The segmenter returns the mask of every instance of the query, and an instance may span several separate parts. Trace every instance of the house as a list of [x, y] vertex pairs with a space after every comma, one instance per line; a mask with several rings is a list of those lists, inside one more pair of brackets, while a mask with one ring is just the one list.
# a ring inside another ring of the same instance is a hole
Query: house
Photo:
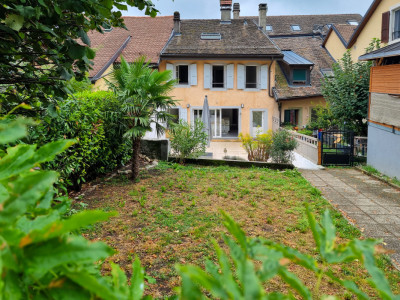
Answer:
[[339, 61], [347, 50], [348, 45], [351, 38], [358, 26], [358, 22], [354, 21], [351, 23], [355, 25], [347, 24], [332, 24], [322, 44], [322, 45], [335, 60], [336, 62]]
[[278, 105], [281, 123], [294, 125], [300, 128], [306, 126], [313, 116], [315, 107], [319, 105], [324, 105], [325, 101], [322, 95], [321, 88], [321, 82], [324, 76], [332, 76], [332, 65], [335, 61], [326, 49], [321, 47], [325, 37], [335, 24], [354, 24], [360, 22], [361, 18], [360, 14], [334, 14], [332, 15], [305, 15], [283, 16], [271, 16], [267, 17], [266, 31], [273, 42], [281, 49], [284, 56], [283, 60], [277, 64], [276, 75], [276, 85], [274, 89], [274, 96]]
[[89, 78], [94, 85], [94, 89], [103, 90], [108, 88], [104, 79], [113, 71], [114, 65], [120, 63], [120, 56], [123, 56], [128, 62], [132, 62], [139, 57], [143, 55], [147, 57], [153, 67], [158, 68], [159, 62], [159, 56], [161, 51], [170, 37], [173, 29], [173, 16], [161, 16], [156, 18], [146, 17], [123, 17], [125, 25], [127, 29], [119, 28], [112, 28], [104, 30], [104, 34], [96, 31], [89, 32], [88, 35], [91, 41], [91, 46], [96, 52], [92, 68], [89, 73]]
[[375, 66], [371, 68], [370, 91], [369, 111], [368, 120], [368, 146], [367, 163], [375, 168], [379, 171], [389, 176], [400, 178], [400, 161], [398, 158], [400, 147], [400, 48], [400, 40], [380, 49], [366, 54], [358, 58], [362, 61], [372, 60], [375, 61]]
[[[347, 42], [346, 42], [347, 31], [351, 31], [348, 27], [345, 33], [343, 30], [339, 29], [329, 35], [324, 43], [324, 45], [335, 59], [342, 56], [346, 50], [350, 50], [353, 61], [357, 61], [360, 56], [364, 54], [366, 49], [374, 38], [381, 40], [381, 45], [382, 47], [393, 42], [400, 38], [400, 0], [374, 0], [363, 18]], [[342, 41], [345, 45], [345, 49], [337, 41], [338, 37], [340, 39], [339, 34], [343, 37]]]
[[192, 122], [202, 116], [202, 108], [205, 97], [208, 97], [210, 112], [213, 139], [237, 139], [239, 133], [250, 134], [254, 135], [259, 128], [263, 131], [279, 127], [279, 117], [273, 93], [276, 63], [284, 57], [280, 50], [271, 40], [262, 28], [266, 21], [267, 8], [266, 4], [259, 4], [260, 19], [256, 20], [243, 18], [231, 18], [232, 13], [232, 0], [220, 0], [221, 19], [181, 20], [180, 15], [177, 11], [174, 16], [174, 34], [168, 42], [161, 53], [160, 70], [171, 70], [178, 83], [173, 92], [175, 98], [181, 100], [176, 108], [172, 109], [171, 113], [178, 115], [182, 119]]

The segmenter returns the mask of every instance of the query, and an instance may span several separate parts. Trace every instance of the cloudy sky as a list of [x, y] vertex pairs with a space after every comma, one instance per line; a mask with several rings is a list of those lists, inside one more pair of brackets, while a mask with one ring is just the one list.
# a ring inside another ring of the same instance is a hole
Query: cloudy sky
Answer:
[[[364, 15], [373, 0], [284, 0], [233, 0], [233, 2], [239, 2], [241, 6], [241, 16], [253, 16], [258, 14], [258, 3], [268, 3], [268, 15], [275, 15], [308, 14], [327, 14], [350, 13], [357, 13]], [[180, 11], [182, 19], [201, 18], [220, 18], [219, 4], [219, 0], [152, 0], [162, 16], [172, 15], [174, 11]], [[130, 16], [140, 16], [144, 14], [133, 7], [123, 13], [123, 15]]]

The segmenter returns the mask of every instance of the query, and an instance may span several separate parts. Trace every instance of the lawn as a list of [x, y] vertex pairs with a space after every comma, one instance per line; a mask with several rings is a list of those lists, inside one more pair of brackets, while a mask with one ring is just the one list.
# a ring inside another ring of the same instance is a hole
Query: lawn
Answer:
[[[142, 173], [137, 183], [131, 183], [124, 175], [104, 183], [94, 191], [86, 194], [82, 200], [88, 207], [119, 212], [119, 216], [107, 222], [85, 230], [84, 235], [93, 240], [103, 240], [118, 251], [110, 260], [118, 263], [130, 274], [132, 260], [138, 254], [148, 275], [156, 279], [156, 283], [150, 283], [146, 293], [159, 297], [173, 294], [173, 288], [179, 284], [179, 279], [173, 265], [190, 263], [202, 266], [205, 258], [215, 259], [212, 243], [212, 239], [216, 239], [222, 246], [220, 233], [226, 231], [222, 224], [221, 209], [231, 215], [242, 227], [249, 236], [262, 236], [298, 249], [303, 252], [318, 258], [312, 236], [307, 224], [304, 203], [309, 203], [315, 213], [319, 214], [330, 206], [317, 189], [313, 188], [296, 170], [278, 171], [257, 168], [245, 169], [226, 167], [203, 167], [161, 163], [158, 168]], [[334, 266], [332, 271], [348, 279], [356, 281], [368, 291], [367, 274], [358, 263]], [[340, 236], [338, 242], [342, 242], [349, 238], [360, 237], [360, 232], [349, 224], [340, 214], [334, 211], [333, 216]], [[386, 271], [395, 292], [399, 292], [400, 277], [384, 256], [377, 262]], [[320, 290], [325, 294], [337, 294], [341, 299], [349, 296], [341, 288], [331, 281], [325, 279]], [[316, 282], [316, 277], [300, 269], [291, 268], [311, 290]], [[271, 281], [266, 288], [270, 291], [277, 290], [285, 291], [288, 287], [278, 279]], [[103, 264], [104, 273], [110, 271], [108, 261]]]

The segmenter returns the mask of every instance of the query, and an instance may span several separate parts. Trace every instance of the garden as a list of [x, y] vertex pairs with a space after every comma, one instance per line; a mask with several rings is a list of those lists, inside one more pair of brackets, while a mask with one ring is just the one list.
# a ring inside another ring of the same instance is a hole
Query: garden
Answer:
[[[185, 158], [200, 155], [204, 150], [205, 137], [200, 127], [185, 124], [170, 125], [173, 117], [167, 110], [176, 103], [168, 94], [175, 84], [169, 71], [161, 72], [151, 69], [143, 56], [131, 65], [122, 58], [120, 68], [115, 70], [109, 83], [110, 92], [93, 92], [86, 77], [90, 62], [94, 55], [86, 32], [124, 26], [119, 11], [114, 11], [113, 6], [126, 11], [128, 5], [137, 7], [153, 17], [158, 13], [151, 1], [105, 1], [100, 5], [95, 1], [41, 1], [35, 3], [23, 1], [18, 5], [6, 0], [0, 29], [7, 38], [1, 39], [0, 46], [10, 52], [0, 58], [0, 235], [0, 299], [251, 299], [320, 299], [325, 297], [398, 299], [400, 275], [392, 266], [386, 252], [377, 241], [367, 239], [338, 212], [295, 170], [278, 171], [264, 168], [204, 167], [184, 164]], [[171, 126], [171, 138], [181, 163], [160, 162], [156, 167], [142, 170], [139, 158], [141, 140], [153, 124], [161, 134], [167, 124]], [[252, 138], [243, 135], [242, 142], [254, 160], [267, 160], [269, 155], [277, 162], [290, 162], [289, 152], [296, 145], [285, 130]], [[131, 168], [129, 176], [116, 171], [129, 164]], [[198, 137], [198, 143], [182, 143], [186, 137]]]

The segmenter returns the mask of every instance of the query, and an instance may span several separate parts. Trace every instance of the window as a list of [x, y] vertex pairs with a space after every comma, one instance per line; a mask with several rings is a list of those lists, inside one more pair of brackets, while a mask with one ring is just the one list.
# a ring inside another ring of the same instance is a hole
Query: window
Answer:
[[353, 25], [358, 26], [359, 24], [359, 22], [354, 20], [349, 20], [346, 22], [350, 25]]
[[266, 25], [266, 31], [273, 31], [273, 29], [272, 25]]
[[257, 66], [246, 66], [246, 88], [257, 88]]
[[224, 88], [224, 66], [212, 66], [212, 87], [215, 88]]
[[221, 40], [222, 37], [220, 33], [201, 33], [201, 39], [204, 40]]
[[289, 124], [295, 126], [299, 125], [299, 109], [290, 109], [284, 111], [284, 122], [285, 124]]
[[187, 65], [177, 65], [176, 68], [176, 79], [178, 80], [178, 84], [184, 85], [188, 85], [189, 83], [189, 66]]
[[400, 38], [400, 9], [396, 9], [398, 10], [393, 11], [393, 27], [392, 40], [395, 40]]
[[333, 73], [332, 69], [321, 69], [321, 73], [326, 77], [334, 77], [334, 73]]
[[293, 69], [293, 84], [306, 84], [307, 82], [307, 70], [305, 69]]
[[301, 31], [301, 29], [300, 25], [291, 25], [291, 29], [294, 31]]

